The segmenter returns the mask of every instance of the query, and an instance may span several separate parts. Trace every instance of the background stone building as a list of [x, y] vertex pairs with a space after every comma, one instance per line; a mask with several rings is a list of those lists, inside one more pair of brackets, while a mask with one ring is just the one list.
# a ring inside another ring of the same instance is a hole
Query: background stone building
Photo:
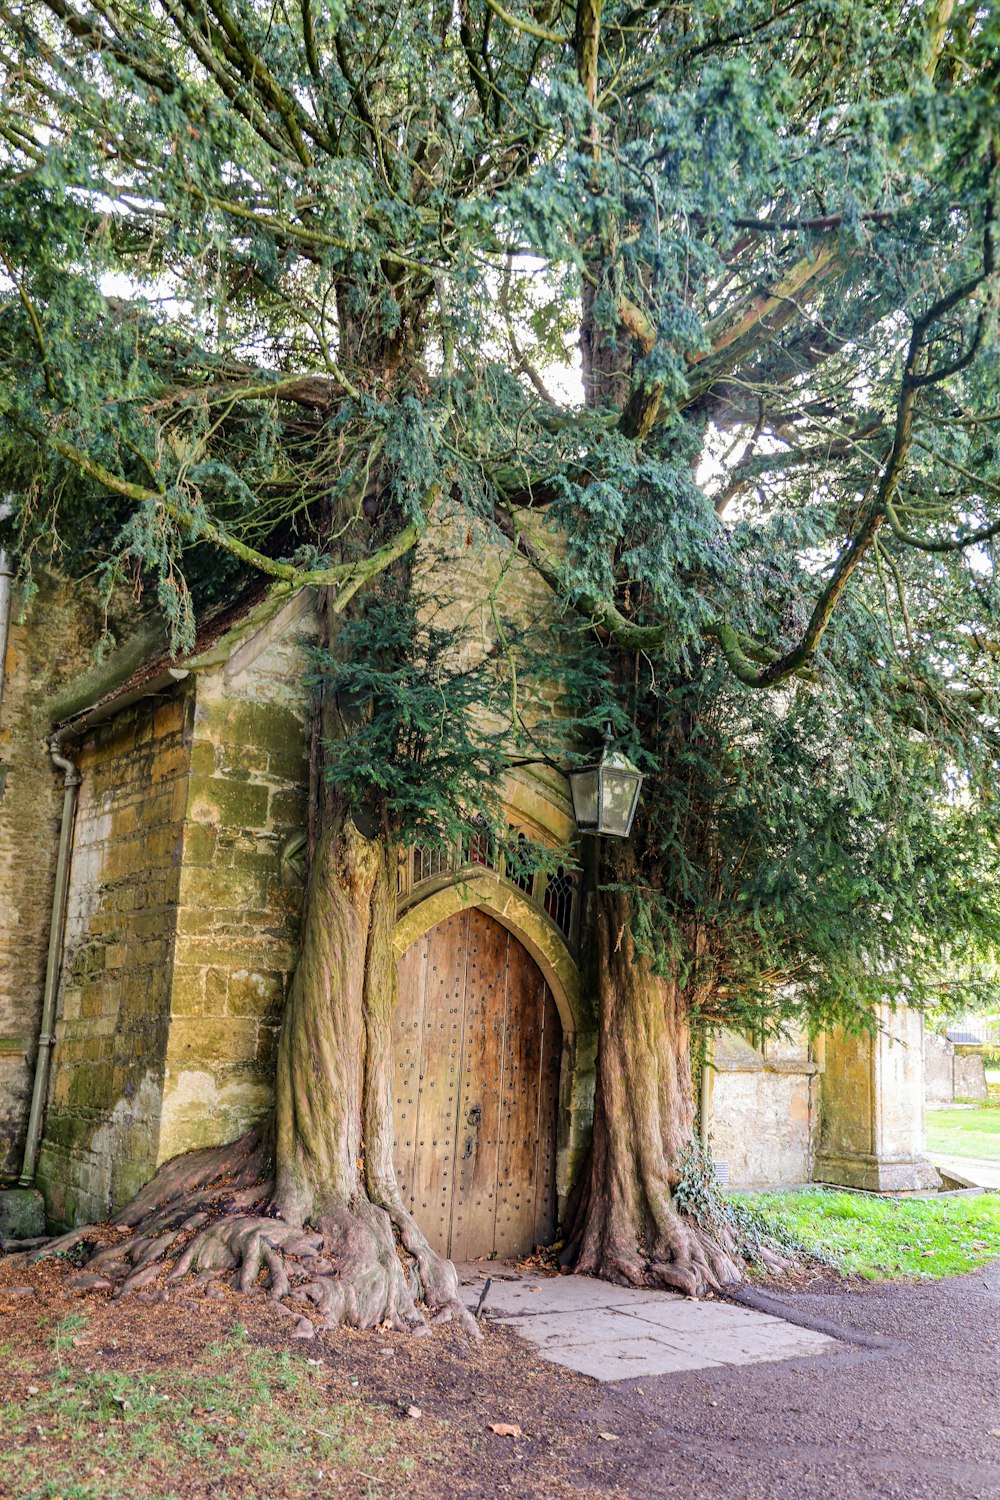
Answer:
[[[277, 1029], [296, 951], [302, 891], [299, 856], [308, 789], [306, 646], [316, 630], [313, 597], [261, 595], [204, 622], [193, 652], [176, 662], [149, 638], [138, 637], [96, 674], [87, 670], [98, 621], [58, 584], [48, 582], [10, 635], [0, 737], [4, 779], [0, 809], [0, 1175], [19, 1175], [38, 1039], [62, 790], [45, 748], [51, 734], [80, 774], [37, 1181], [55, 1223], [80, 1223], [122, 1206], [162, 1162], [183, 1149], [228, 1141], [262, 1117], [269, 1105]], [[404, 1192], [438, 1245], [457, 1254], [520, 1251], [551, 1235], [589, 1137], [596, 1049], [594, 1008], [579, 961], [581, 894], [574, 862], [526, 877], [487, 841], [474, 839], [449, 854], [417, 847], [403, 852], [398, 879], [397, 1170]], [[923, 1055], [920, 1017], [886, 1011], [877, 1037], [771, 1041], [760, 1050], [731, 1032], [717, 1036], [707, 1105], [713, 1152], [732, 1184], [783, 1185], [814, 1179], [888, 1190], [930, 1187], [937, 1176], [923, 1157]], [[503, 792], [510, 832], [563, 849], [576, 837], [567, 786], [556, 771], [527, 768], [510, 775]], [[496, 583], [510, 609], [544, 610], [537, 583], [498, 559], [493, 580], [451, 564], [448, 600], [487, 637], [493, 626], [484, 593]], [[432, 538], [419, 562], [431, 578], [441, 559]]]

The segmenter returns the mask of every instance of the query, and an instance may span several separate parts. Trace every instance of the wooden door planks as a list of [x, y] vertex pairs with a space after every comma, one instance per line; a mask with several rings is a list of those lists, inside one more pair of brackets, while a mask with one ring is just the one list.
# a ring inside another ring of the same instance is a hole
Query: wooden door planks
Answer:
[[486, 913], [474, 908], [438, 924], [408, 950], [399, 963], [400, 997], [394, 1021], [396, 1170], [403, 1196], [435, 1249], [463, 1260], [485, 1255], [520, 1255], [551, 1239], [555, 1228], [555, 1146], [562, 1036], [554, 999], [537, 966], [517, 939]]

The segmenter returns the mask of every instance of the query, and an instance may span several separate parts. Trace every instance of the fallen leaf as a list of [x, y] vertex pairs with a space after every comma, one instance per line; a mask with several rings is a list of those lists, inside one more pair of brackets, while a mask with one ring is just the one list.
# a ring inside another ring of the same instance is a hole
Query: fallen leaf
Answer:
[[406, 1415], [410, 1418], [415, 1420], [421, 1418], [422, 1414], [422, 1410], [417, 1406], [411, 1405], [406, 1408]]
[[608, 1432], [599, 1432], [598, 1436], [600, 1440], [611, 1442], [616, 1442], [620, 1440], [618, 1435]]
[[488, 1424], [490, 1429], [494, 1434], [501, 1436], [517, 1438], [522, 1436], [522, 1430], [518, 1424], [500, 1422]]

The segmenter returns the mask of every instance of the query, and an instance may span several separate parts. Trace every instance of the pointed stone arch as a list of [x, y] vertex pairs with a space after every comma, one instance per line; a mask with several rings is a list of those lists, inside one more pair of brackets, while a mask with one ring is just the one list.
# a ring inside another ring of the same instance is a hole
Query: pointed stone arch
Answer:
[[481, 907], [514, 934], [532, 956], [552, 990], [565, 1034], [593, 1030], [595, 1025], [592, 1009], [586, 1004], [578, 966], [562, 933], [535, 903], [514, 886], [498, 877], [493, 871], [484, 868], [460, 872], [445, 884], [418, 895], [397, 919], [393, 942], [397, 959], [426, 931], [453, 915], [472, 907]]

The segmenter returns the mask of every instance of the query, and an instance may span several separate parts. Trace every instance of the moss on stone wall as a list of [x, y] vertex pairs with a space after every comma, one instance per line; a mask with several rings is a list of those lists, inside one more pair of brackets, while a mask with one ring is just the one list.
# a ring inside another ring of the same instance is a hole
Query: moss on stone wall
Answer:
[[290, 835], [302, 829], [306, 822], [308, 705], [301, 652], [280, 638], [242, 671], [229, 675], [223, 667], [199, 675], [185, 829], [171, 1020], [166, 1065], [159, 1159], [183, 1149], [230, 1140], [265, 1113], [271, 1102], [277, 1034], [297, 950], [302, 890], [283, 870], [282, 851]]
[[168, 1028], [174, 941], [190, 754], [192, 705], [190, 692], [178, 691], [166, 700], [150, 700], [110, 721], [81, 744], [76, 758], [82, 775], [73, 845], [65, 946], [47, 1119], [38, 1175], [52, 1218], [62, 1222], [97, 1217], [127, 1201], [156, 1164], [160, 1128], [160, 1097]]

